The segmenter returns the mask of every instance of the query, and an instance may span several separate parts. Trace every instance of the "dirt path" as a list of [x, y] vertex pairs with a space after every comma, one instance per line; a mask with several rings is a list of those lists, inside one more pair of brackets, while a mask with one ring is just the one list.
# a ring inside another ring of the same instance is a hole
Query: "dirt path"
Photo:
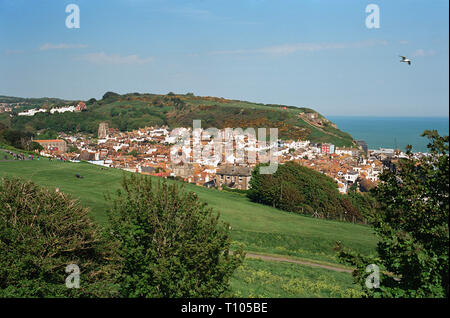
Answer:
[[246, 257], [255, 259], [259, 259], [271, 261], [276, 261], [294, 263], [308, 266], [322, 268], [335, 271], [342, 272], [352, 273], [352, 270], [328, 265], [319, 264], [301, 260], [293, 259], [285, 257], [277, 256], [272, 256], [250, 253], [246, 252]]
[[335, 134], [327, 131], [325, 130], [321, 127], [312, 122], [311, 122], [306, 118], [302, 116], [301, 115], [301, 119], [302, 119], [306, 122], [320, 131], [326, 134], [342, 139], [342, 137]]

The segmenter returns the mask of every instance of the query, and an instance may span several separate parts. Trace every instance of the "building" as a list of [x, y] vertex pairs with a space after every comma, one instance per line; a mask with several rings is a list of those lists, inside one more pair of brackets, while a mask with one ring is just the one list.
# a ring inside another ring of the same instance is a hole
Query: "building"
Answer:
[[359, 176], [358, 172], [356, 171], [351, 171], [344, 174], [344, 179], [350, 184], [354, 184], [357, 180]]
[[66, 141], [59, 139], [55, 139], [53, 140], [32, 140], [35, 142], [39, 143], [44, 149], [52, 151], [56, 151], [63, 152], [63, 153], [67, 151], [67, 145]]
[[53, 114], [56, 112], [60, 113], [69, 112], [73, 112], [75, 111], [75, 107], [73, 106], [63, 106], [65, 107], [54, 108], [50, 109], [50, 113]]
[[19, 116], [33, 116], [37, 113], [42, 112], [47, 112], [47, 110], [45, 109], [31, 109], [27, 110], [23, 112], [19, 112], [18, 115]]
[[321, 146], [321, 153], [326, 154], [333, 154], [335, 150], [335, 146], [332, 144], [327, 143], [323, 143]]
[[363, 140], [357, 140], [357, 143], [360, 145], [366, 156], [368, 155], [368, 147], [367, 143]]
[[87, 107], [85, 103], [84, 102], [80, 102], [76, 105], [75, 110], [77, 112], [86, 111], [87, 109]]
[[105, 139], [107, 137], [108, 133], [108, 123], [104, 122], [102, 122], [99, 124], [98, 135], [98, 139]]
[[216, 183], [219, 189], [224, 185], [230, 188], [240, 189], [244, 190], [248, 190], [249, 186], [249, 182], [251, 178], [251, 174], [252, 170], [250, 167], [246, 167], [226, 165], [226, 166], [221, 167], [217, 170], [216, 175]]
[[187, 163], [179, 162], [181, 163], [170, 165], [170, 170], [172, 171], [172, 175], [178, 177], [185, 179], [186, 179], [194, 175], [194, 167], [192, 163]]

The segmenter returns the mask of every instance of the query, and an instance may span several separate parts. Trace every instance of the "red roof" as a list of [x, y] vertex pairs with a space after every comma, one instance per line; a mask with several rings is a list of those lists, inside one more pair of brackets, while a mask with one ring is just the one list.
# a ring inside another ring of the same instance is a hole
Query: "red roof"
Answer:
[[32, 141], [39, 142], [66, 142], [63, 140], [57, 139], [53, 139], [51, 140], [34, 140]]

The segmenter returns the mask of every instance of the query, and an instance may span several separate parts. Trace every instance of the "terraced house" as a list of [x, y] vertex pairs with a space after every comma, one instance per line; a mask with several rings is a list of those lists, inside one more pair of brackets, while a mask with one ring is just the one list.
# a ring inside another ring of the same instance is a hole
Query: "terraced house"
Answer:
[[232, 188], [244, 190], [248, 190], [251, 177], [252, 168], [250, 167], [234, 166], [230, 165], [226, 165], [218, 169], [216, 173], [216, 184], [219, 189], [224, 185], [230, 188]]

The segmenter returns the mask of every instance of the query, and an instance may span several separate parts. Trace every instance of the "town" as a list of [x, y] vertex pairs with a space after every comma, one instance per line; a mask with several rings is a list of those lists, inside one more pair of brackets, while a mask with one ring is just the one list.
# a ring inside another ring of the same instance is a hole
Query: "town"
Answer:
[[[195, 140], [192, 136], [185, 141], [181, 147], [173, 147], [181, 135], [192, 133], [192, 128], [176, 128], [172, 130], [167, 126], [155, 127], [147, 127], [127, 132], [122, 132], [115, 128], [108, 127], [108, 123], [104, 122], [99, 125], [97, 138], [83, 134], [70, 135], [61, 132], [57, 140], [33, 140], [43, 146], [40, 156], [51, 157], [74, 162], [85, 161], [97, 165], [166, 178], [174, 178], [201, 186], [217, 188], [221, 189], [225, 187], [233, 189], [248, 190], [253, 168], [259, 163], [264, 162], [260, 151], [257, 159], [252, 161], [250, 157], [237, 158], [236, 153], [230, 157], [222, 148], [221, 155], [196, 158], [191, 148]], [[368, 150], [364, 141], [359, 141], [360, 146], [352, 148], [340, 148], [328, 143], [312, 143], [307, 140], [277, 140], [276, 144], [269, 144], [264, 150], [274, 150], [274, 156], [279, 164], [289, 161], [293, 161], [322, 173], [334, 179], [341, 193], [347, 193], [350, 188], [366, 191], [377, 185], [379, 176], [384, 169], [395, 169], [395, 162], [406, 154], [398, 150], [390, 149]], [[235, 152], [241, 151], [248, 152], [255, 147], [255, 142], [251, 143], [248, 136], [239, 131], [233, 135], [236, 142], [232, 143]], [[201, 146], [204, 152], [213, 147], [213, 138], [206, 134], [207, 138], [202, 137]], [[185, 156], [183, 161], [172, 161], [174, 153]], [[200, 129], [204, 137], [207, 130]]]

